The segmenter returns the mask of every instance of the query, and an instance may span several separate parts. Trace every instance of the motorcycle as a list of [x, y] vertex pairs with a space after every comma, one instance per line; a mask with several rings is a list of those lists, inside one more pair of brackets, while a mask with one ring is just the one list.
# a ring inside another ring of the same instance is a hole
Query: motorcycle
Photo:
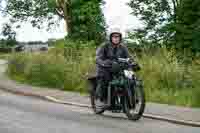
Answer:
[[[103, 105], [98, 105], [100, 98], [97, 96], [96, 89], [101, 86], [98, 83], [97, 77], [92, 77], [88, 78], [88, 80], [91, 86], [90, 89], [90, 98], [93, 111], [97, 114], [102, 114], [105, 110], [111, 111], [114, 113], [121, 113], [121, 112], [125, 113], [129, 120], [133, 120], [135, 121], [140, 119], [144, 111], [145, 107], [145, 95], [143, 87], [142, 81], [137, 78], [134, 71], [138, 71], [140, 69], [139, 65], [134, 63], [128, 58], [118, 58], [115, 62], [119, 64], [119, 70], [117, 71], [112, 73], [112, 79], [109, 83], [107, 89], [106, 103], [102, 106]], [[107, 67], [111, 67], [109, 66], [104, 66]]]

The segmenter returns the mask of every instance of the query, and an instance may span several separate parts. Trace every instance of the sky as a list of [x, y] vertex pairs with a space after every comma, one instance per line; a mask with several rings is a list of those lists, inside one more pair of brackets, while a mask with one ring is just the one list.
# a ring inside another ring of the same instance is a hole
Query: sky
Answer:
[[[105, 0], [106, 3], [102, 8], [105, 18], [106, 22], [109, 27], [114, 26], [120, 27], [121, 30], [124, 36], [126, 30], [131, 30], [129, 29], [139, 27], [142, 25], [141, 24], [135, 16], [131, 15], [130, 16], [131, 10], [131, 9], [125, 4], [131, 0]], [[50, 38], [62, 38], [66, 35], [65, 30], [65, 24], [63, 20], [60, 22], [60, 26], [55, 28], [52, 30], [48, 32], [44, 29], [41, 29], [33, 28], [30, 23], [23, 23], [23, 25], [20, 29], [16, 30], [17, 34], [16, 38], [18, 42], [19, 41], [26, 41], [24, 42], [31, 41], [46, 41]], [[9, 19], [2, 16], [4, 15], [0, 14], [0, 30], [1, 32], [2, 24], [5, 23]]]

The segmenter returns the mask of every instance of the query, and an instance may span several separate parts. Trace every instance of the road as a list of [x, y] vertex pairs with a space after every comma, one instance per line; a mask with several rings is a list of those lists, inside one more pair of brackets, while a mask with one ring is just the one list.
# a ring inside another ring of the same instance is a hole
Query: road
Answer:
[[0, 133], [162, 133], [200, 133], [200, 128], [177, 125], [166, 122], [142, 118], [140, 121], [134, 122], [130, 121], [126, 119], [122, 116], [115, 116], [112, 114], [107, 113], [102, 116], [98, 115], [94, 115], [90, 109], [71, 106], [63, 105], [28, 97], [14, 95], [6, 92], [0, 91]]

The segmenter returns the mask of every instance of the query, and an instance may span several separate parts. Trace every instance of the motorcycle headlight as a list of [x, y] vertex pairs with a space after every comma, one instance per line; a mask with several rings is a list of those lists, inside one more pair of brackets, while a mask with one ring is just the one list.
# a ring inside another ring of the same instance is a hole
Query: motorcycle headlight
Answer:
[[134, 72], [129, 70], [124, 70], [124, 73], [125, 77], [126, 77], [130, 79], [132, 79], [134, 74]]

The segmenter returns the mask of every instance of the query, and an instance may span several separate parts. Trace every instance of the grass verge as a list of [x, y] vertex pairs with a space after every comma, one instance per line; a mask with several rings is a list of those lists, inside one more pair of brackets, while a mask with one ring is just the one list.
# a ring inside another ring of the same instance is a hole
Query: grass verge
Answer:
[[[36, 86], [48, 87], [53, 88], [59, 88], [66, 91], [74, 91], [83, 93], [87, 93], [87, 87], [86, 78], [89, 73], [95, 73], [95, 48], [91, 47], [84, 47], [80, 48], [76, 47], [68, 47], [64, 49], [64, 45], [59, 45], [59, 48], [53, 48], [47, 52], [43, 53], [17, 53], [11, 56], [8, 67], [7, 72], [10, 77], [20, 82], [30, 84]], [[164, 49], [159, 49], [153, 54], [147, 53], [143, 53], [141, 57], [136, 60], [142, 65], [142, 70], [136, 74], [144, 81], [146, 97], [148, 101], [168, 104], [185, 106], [190, 107], [200, 107], [200, 88], [199, 90], [200, 82], [200, 63], [199, 59], [193, 60], [192, 66], [189, 66], [188, 83], [184, 79], [185, 73], [183, 68], [181, 64], [179, 64], [172, 51], [171, 52]]]

